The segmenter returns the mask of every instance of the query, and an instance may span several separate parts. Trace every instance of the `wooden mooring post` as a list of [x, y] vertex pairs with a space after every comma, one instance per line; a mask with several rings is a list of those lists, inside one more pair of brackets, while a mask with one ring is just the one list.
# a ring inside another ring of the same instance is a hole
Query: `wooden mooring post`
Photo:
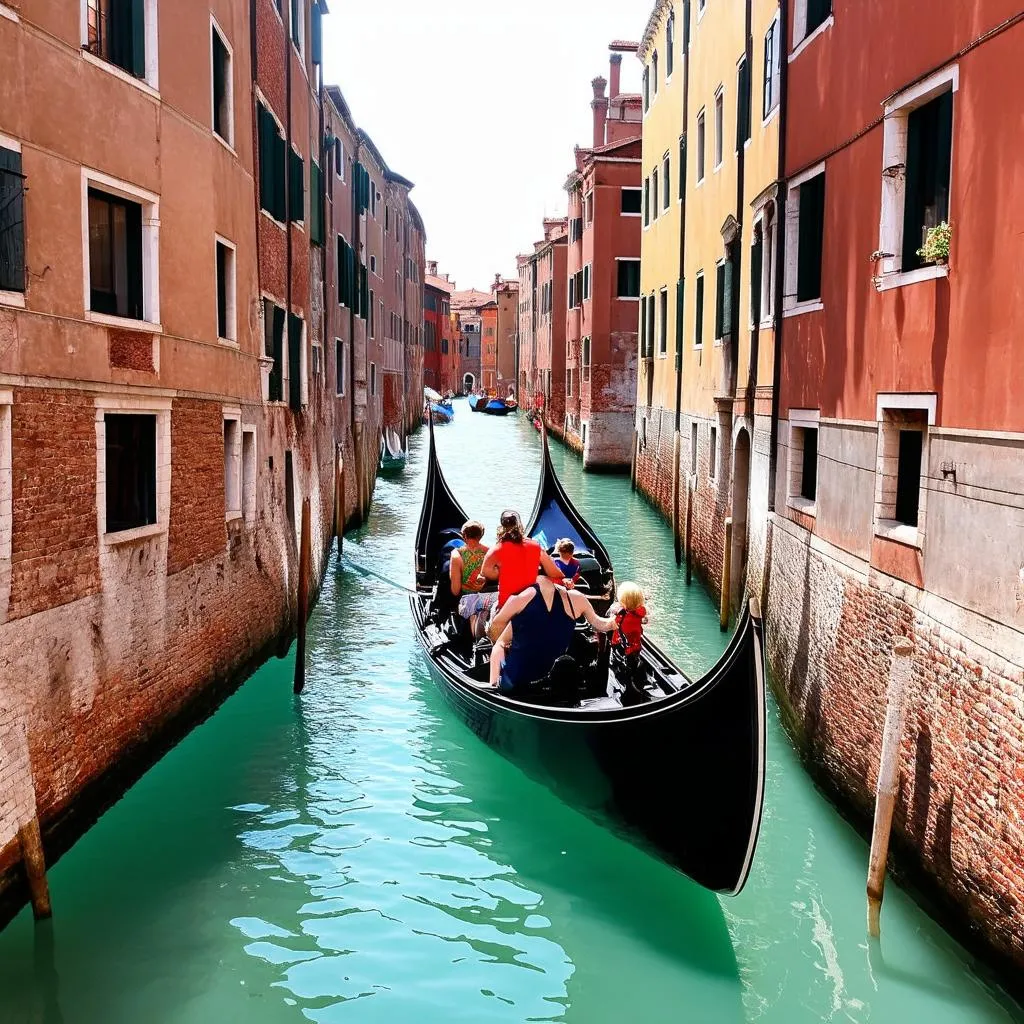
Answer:
[[38, 816], [34, 814], [32, 819], [18, 830], [18, 838], [28, 883], [32, 908], [35, 919], [39, 920], [51, 917], [52, 910], [46, 874], [46, 865]]
[[334, 514], [334, 529], [337, 542], [339, 557], [342, 553], [345, 518], [344, 501], [345, 497], [344, 480], [344, 459], [340, 452], [336, 455], [335, 476], [335, 488], [334, 499], [335, 503]]
[[692, 484], [688, 480], [687, 487], [687, 494], [685, 520], [684, 546], [685, 550], [686, 578], [686, 582], [689, 586], [692, 580], [692, 518], [693, 488]]
[[681, 485], [680, 462], [681, 434], [677, 428], [674, 434], [672, 492], [673, 508], [672, 519], [675, 561], [677, 566], [681, 565], [682, 557], [682, 540], [680, 526], [680, 495]]
[[298, 597], [298, 616], [295, 667], [293, 690], [296, 694], [302, 693], [305, 683], [305, 665], [306, 631], [309, 603], [309, 591], [311, 568], [311, 513], [309, 497], [304, 497], [302, 507], [299, 564]]
[[884, 888], [889, 841], [899, 779], [899, 752], [901, 743], [907, 686], [912, 669], [913, 645], [908, 639], [900, 639], [894, 645], [887, 696], [887, 704], [876, 787], [876, 801], [869, 860], [867, 884], [867, 920], [869, 936], [876, 939], [880, 937], [880, 914]]
[[732, 517], [726, 517], [725, 522], [725, 534], [720, 602], [720, 628], [723, 632], [728, 628], [730, 607], [731, 577], [731, 555], [733, 524]]

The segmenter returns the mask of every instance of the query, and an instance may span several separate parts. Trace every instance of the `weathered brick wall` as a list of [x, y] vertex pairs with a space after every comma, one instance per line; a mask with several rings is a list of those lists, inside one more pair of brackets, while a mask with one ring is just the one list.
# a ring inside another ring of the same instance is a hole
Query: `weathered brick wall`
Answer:
[[[1024, 798], [1019, 769], [1024, 751], [1021, 693], [1024, 681], [1024, 644], [1013, 630], [990, 623], [969, 623], [960, 609], [874, 571], [856, 559], [834, 557], [838, 552], [810, 548], [810, 534], [785, 519], [772, 517], [769, 590], [766, 614], [767, 652], [778, 696], [803, 748], [846, 799], [867, 816], [871, 811], [883, 730], [892, 646], [898, 637], [910, 637], [915, 649], [901, 748], [899, 803], [893, 828], [903, 856], [917, 862], [948, 901], [999, 951], [1024, 967], [1024, 864], [1019, 853], [1024, 846]], [[970, 639], [970, 634], [986, 636], [985, 646]]]
[[225, 543], [224, 511], [223, 408], [219, 403], [175, 398], [171, 416], [171, 511], [168, 535], [168, 573], [173, 574], [199, 561], [214, 557], [223, 550]]
[[91, 395], [75, 390], [53, 391], [22, 388], [15, 390], [11, 417], [13, 462], [12, 511], [12, 559], [8, 619], [15, 619], [95, 593], [100, 587], [99, 573], [96, 495], [96, 413]]

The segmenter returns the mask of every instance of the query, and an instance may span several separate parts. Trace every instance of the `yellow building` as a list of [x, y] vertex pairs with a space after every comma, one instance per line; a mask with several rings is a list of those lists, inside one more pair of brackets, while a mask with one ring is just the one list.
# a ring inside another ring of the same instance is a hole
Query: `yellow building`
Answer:
[[644, 65], [643, 163], [645, 179], [641, 287], [641, 369], [638, 382], [635, 474], [638, 486], [672, 519], [682, 548], [688, 533], [694, 566], [716, 591], [721, 588], [726, 519], [733, 519], [731, 599], [736, 608], [749, 562], [752, 593], [760, 594], [767, 517], [775, 272], [775, 184], [778, 174], [778, 109], [779, 61], [777, 0], [659, 0], [652, 12], [638, 53]]

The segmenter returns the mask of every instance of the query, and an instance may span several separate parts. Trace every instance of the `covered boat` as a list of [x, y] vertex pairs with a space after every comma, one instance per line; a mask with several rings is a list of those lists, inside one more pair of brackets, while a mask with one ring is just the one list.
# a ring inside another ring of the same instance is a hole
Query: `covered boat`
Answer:
[[471, 411], [503, 416], [516, 411], [519, 407], [514, 399], [503, 399], [496, 397], [490, 397], [486, 395], [468, 395], [468, 401]]
[[393, 429], [387, 429], [381, 437], [381, 447], [380, 472], [385, 473], [399, 473], [403, 471], [407, 461], [408, 452], [403, 446], [400, 438]]
[[[441, 473], [431, 430], [426, 485], [415, 548], [416, 594], [409, 598], [415, 626], [433, 676], [448, 704], [479, 736], [574, 807], [613, 828], [713, 891], [736, 895], [748, 877], [760, 827], [765, 774], [765, 676], [761, 621], [756, 601], [750, 601], [722, 658], [700, 679], [689, 679], [648, 637], [644, 639], [637, 679], [621, 681], [604, 641], [585, 623], [578, 624], [570, 650], [577, 672], [573, 679], [539, 680], [522, 695], [509, 696], [488, 687], [489, 651], [474, 643], [456, 611], [447, 584], [447, 563], [452, 549], [462, 543], [458, 529], [467, 518]], [[614, 572], [607, 551], [564, 492], [552, 466], [545, 436], [542, 475], [528, 533], [548, 547], [565, 535], [574, 541], [582, 569], [582, 585], [600, 614], [606, 611], [614, 592]]]

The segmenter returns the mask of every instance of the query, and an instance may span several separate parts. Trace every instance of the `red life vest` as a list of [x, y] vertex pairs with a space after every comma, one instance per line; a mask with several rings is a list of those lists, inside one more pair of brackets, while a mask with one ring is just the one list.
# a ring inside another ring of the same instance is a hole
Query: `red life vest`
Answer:
[[641, 606], [634, 610], [621, 609], [615, 614], [616, 628], [610, 641], [613, 645], [621, 648], [623, 653], [627, 655], [639, 654], [642, 646], [643, 625], [647, 610]]
[[503, 541], [497, 546], [499, 571], [498, 606], [502, 606], [511, 597], [536, 583], [540, 569], [541, 547], [538, 542], [525, 538], [521, 543]]

